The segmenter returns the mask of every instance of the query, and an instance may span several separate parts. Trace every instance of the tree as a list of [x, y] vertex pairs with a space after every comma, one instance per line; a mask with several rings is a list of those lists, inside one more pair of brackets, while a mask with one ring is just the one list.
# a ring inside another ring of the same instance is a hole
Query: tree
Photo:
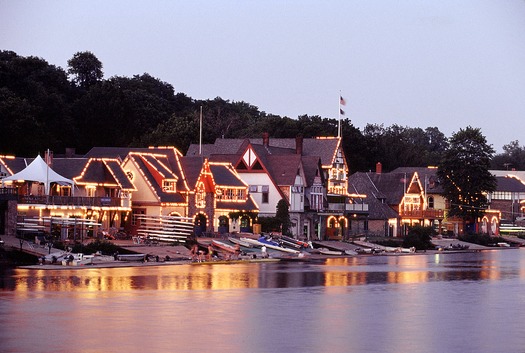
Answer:
[[515, 140], [503, 146], [504, 153], [496, 155], [492, 160], [491, 165], [492, 169], [507, 170], [525, 170], [525, 146], [520, 146], [518, 140]]
[[447, 215], [451, 217], [456, 216], [463, 220], [463, 230], [465, 231], [467, 222], [475, 224], [478, 218], [482, 216], [488, 205], [486, 194], [495, 191], [497, 184], [496, 178], [489, 171], [490, 163], [494, 150], [486, 141], [479, 128], [468, 127], [453, 134], [449, 145], [438, 168], [438, 176], [443, 184], [444, 195], [451, 204]]
[[68, 62], [68, 74], [73, 75], [73, 82], [79, 87], [86, 90], [91, 86], [103, 78], [102, 64], [94, 54], [88, 51], [83, 52], [77, 52]]
[[55, 150], [70, 146], [73, 141], [74, 125], [71, 121], [69, 112], [70, 100], [72, 90], [65, 71], [48, 63], [43, 59], [35, 57], [22, 57], [11, 51], [0, 51], [0, 124], [2, 128], [0, 134], [0, 150], [4, 153], [8, 152], [16, 154], [31, 155], [44, 151], [49, 148]]
[[287, 234], [289, 233], [290, 221], [289, 210], [287, 201], [285, 199], [281, 199], [277, 204], [276, 209], [276, 218], [280, 221], [281, 225], [281, 230], [282, 234]]
[[96, 145], [100, 146], [117, 147], [128, 146], [141, 147], [140, 142], [142, 138], [150, 134], [163, 122], [167, 122], [173, 114], [175, 99], [173, 87], [166, 83], [156, 79], [147, 74], [137, 75], [132, 78], [115, 76], [92, 86], [82, 98], [77, 101], [73, 108], [73, 112], [77, 125], [78, 132], [82, 132], [77, 141], [79, 150], [87, 150]]
[[434, 246], [431, 241], [431, 238], [434, 233], [433, 227], [426, 227], [419, 225], [417, 225], [412, 227], [408, 230], [408, 234], [404, 237], [402, 246], [407, 248], [414, 247], [418, 250], [427, 250], [434, 249]]

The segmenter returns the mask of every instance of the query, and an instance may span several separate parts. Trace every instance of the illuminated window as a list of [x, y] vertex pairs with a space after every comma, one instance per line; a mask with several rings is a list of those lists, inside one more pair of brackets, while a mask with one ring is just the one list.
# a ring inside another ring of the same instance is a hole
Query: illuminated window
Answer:
[[92, 186], [86, 186], [86, 192], [88, 197], [95, 197], [96, 195], [96, 187]]
[[428, 208], [430, 209], [434, 209], [434, 198], [433, 196], [429, 196], [427, 201], [428, 203]]
[[163, 191], [168, 192], [176, 192], [176, 182], [172, 180], [166, 179], [164, 179], [162, 185]]
[[198, 186], [197, 188], [196, 195], [196, 207], [200, 208], [204, 208], [206, 205], [206, 199], [205, 201], [206, 194], [204, 186], [205, 185], [201, 182]]

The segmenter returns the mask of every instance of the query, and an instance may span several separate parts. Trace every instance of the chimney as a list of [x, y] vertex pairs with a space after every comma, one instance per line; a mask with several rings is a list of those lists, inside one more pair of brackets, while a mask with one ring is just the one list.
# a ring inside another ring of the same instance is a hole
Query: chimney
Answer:
[[382, 172], [382, 166], [381, 162], [377, 162], [376, 165], [376, 174], [381, 174]]
[[268, 132], [264, 132], [263, 135], [263, 144], [265, 147], [269, 147], [269, 134]]
[[76, 149], [74, 148], [65, 148], [65, 157], [68, 158], [72, 158], [74, 157], [76, 153]]
[[296, 137], [296, 154], [301, 155], [302, 155], [303, 151], [303, 136], [302, 134], [298, 134]]

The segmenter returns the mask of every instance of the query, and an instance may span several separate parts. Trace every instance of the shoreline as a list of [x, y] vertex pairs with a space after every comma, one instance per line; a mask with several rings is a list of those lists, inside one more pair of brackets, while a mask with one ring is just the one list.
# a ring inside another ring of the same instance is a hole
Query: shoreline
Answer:
[[149, 267], [191, 265], [191, 266], [208, 265], [226, 265], [267, 263], [290, 262], [323, 262], [328, 259], [336, 259], [385, 256], [408, 256], [444, 254], [473, 253], [485, 251], [518, 249], [520, 248], [488, 248], [486, 249], [448, 250], [442, 251], [436, 250], [422, 251], [411, 253], [391, 253], [369, 254], [347, 255], [325, 255], [313, 254], [303, 257], [286, 257], [234, 259], [230, 260], [222, 259], [217, 259], [210, 261], [193, 261], [189, 259], [178, 259], [170, 260], [138, 262], [130, 261], [120, 261], [116, 260], [105, 262], [80, 264], [76, 265], [48, 264], [40, 264], [16, 266], [12, 268], [20, 269], [41, 270], [80, 270], [110, 268]]

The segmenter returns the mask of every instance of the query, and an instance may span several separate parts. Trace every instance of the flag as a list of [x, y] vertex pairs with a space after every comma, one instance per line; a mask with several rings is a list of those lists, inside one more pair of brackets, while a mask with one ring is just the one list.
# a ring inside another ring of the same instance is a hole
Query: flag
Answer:
[[346, 106], [346, 102], [342, 96], [340, 96], [340, 104], [344, 106], [345, 104]]
[[343, 115], [345, 114], [344, 110], [340, 109], [340, 114]]

